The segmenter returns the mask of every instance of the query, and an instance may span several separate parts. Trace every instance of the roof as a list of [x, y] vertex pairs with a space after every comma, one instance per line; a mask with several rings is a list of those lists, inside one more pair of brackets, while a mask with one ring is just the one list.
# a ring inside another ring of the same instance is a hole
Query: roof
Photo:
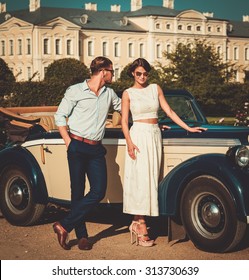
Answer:
[[232, 31], [228, 31], [228, 36], [231, 37], [249, 38], [249, 22], [230, 21], [229, 21], [230, 22], [231, 30]]
[[[93, 11], [80, 8], [60, 8], [42, 7], [34, 12], [30, 12], [29, 9], [0, 13], [0, 24], [5, 22], [5, 15], [10, 13], [11, 17], [15, 17], [35, 25], [42, 25], [47, 22], [60, 17], [79, 26], [81, 28], [87, 30], [105, 30], [139, 32], [146, 32], [146, 30], [129, 21], [127, 23], [127, 18], [154, 16], [176, 17], [178, 15], [184, 11], [182, 11], [156, 6], [145, 6], [136, 11], [117, 12], [107, 11]], [[249, 22], [232, 21], [226, 20], [231, 23], [232, 29], [228, 32], [228, 36], [249, 38]], [[81, 20], [82, 16], [88, 20], [84, 23]], [[215, 20], [225, 20], [221, 19], [213, 18]], [[207, 18], [211, 20], [212, 18]]]
[[[146, 30], [130, 22], [127, 24], [122, 24], [122, 20], [123, 20], [127, 13], [127, 12], [96, 11], [81, 9], [59, 8], [42, 7], [34, 12], [29, 12], [29, 9], [8, 12], [0, 14], [0, 24], [4, 22], [6, 14], [10, 14], [12, 16], [35, 25], [42, 25], [48, 21], [50, 21], [59, 17], [63, 18], [68, 21], [73, 23], [84, 29], [114, 30], [121, 31], [126, 31], [141, 32]], [[88, 15], [87, 23], [83, 24], [80, 20], [83, 15]]]
[[136, 11], [131, 11], [127, 13], [127, 16], [131, 17], [135, 17], [150, 16], [150, 15], [155, 16], [163, 16], [174, 17], [178, 15], [181, 11], [177, 11], [177, 10], [164, 7], [156, 6], [145, 6], [140, 9]]

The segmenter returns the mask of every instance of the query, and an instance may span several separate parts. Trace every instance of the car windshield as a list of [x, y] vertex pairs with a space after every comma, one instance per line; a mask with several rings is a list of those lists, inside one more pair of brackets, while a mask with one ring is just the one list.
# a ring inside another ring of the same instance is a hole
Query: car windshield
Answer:
[[[195, 111], [193, 107], [193, 104], [189, 98], [184, 96], [166, 96], [166, 99], [171, 108], [172, 108], [181, 119], [187, 122], [198, 122], [197, 117], [195, 113]], [[163, 121], [164, 122], [172, 122], [170, 118], [168, 118], [162, 109], [159, 109], [158, 116], [159, 122]]]

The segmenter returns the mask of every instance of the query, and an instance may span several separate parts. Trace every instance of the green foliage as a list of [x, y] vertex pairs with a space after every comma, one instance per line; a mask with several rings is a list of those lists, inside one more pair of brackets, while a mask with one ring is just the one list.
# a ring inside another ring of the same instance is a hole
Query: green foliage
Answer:
[[29, 81], [27, 82], [17, 82], [13, 87], [11, 95], [5, 101], [5, 106], [8, 107], [30, 106], [38, 106], [47, 105], [45, 99], [46, 101], [46, 90], [46, 86], [44, 83], [40, 82], [33, 82]]
[[53, 63], [48, 66], [45, 76], [44, 81], [49, 83], [53, 83], [53, 82], [57, 83], [60, 82], [65, 87], [67, 87], [73, 84], [79, 83], [90, 77], [90, 73], [88, 68], [82, 63], [78, 60], [71, 58], [64, 58], [66, 59], [62, 59], [54, 61]]
[[58, 105], [60, 102], [68, 86], [77, 83], [81, 82], [90, 77], [90, 73], [86, 66], [78, 60], [69, 58], [70, 59], [64, 59], [58, 60], [53, 63], [49, 65], [44, 81], [38, 82], [31, 81], [32, 79], [26, 82], [20, 82], [13, 84], [10, 91], [10, 87], [6, 88], [5, 84], [5, 90], [1, 90], [3, 86], [0, 81], [0, 92], [4, 92], [4, 98], [0, 96], [1, 106], [9, 107], [10, 106], [31, 106]]
[[243, 84], [235, 83], [225, 83], [214, 87], [210, 86], [207, 90], [207, 95], [202, 99], [199, 102], [206, 115], [211, 116], [217, 116], [217, 113], [223, 117], [227, 116], [231, 116], [235, 115], [237, 111], [241, 106], [241, 102], [247, 99], [249, 93], [246, 89]]
[[[6, 95], [4, 99], [2, 98], [1, 102], [1, 106], [6, 107], [32, 106], [55, 106], [59, 104], [64, 94], [67, 87], [58, 81], [50, 82], [43, 82], [45, 81], [38, 82], [28, 81], [26, 82], [19, 82], [15, 83], [12, 89], [10, 94]], [[0, 91], [1, 89], [1, 82], [0, 84]]]
[[3, 107], [6, 102], [8, 98], [8, 97], [12, 91], [12, 88], [15, 81], [15, 78], [12, 72], [9, 68], [7, 64], [4, 60], [0, 58], [0, 108], [2, 105]]
[[[220, 62], [219, 57], [213, 52], [212, 48], [205, 45], [199, 42], [196, 47], [178, 46], [175, 53], [169, 54], [172, 59], [169, 67], [152, 68], [149, 75], [149, 83], [156, 83], [165, 88], [184, 88], [190, 91], [196, 98], [207, 116], [217, 116], [217, 114], [221, 117], [234, 116], [243, 107], [245, 102], [249, 102], [249, 81], [248, 74], [246, 73], [244, 84], [236, 83], [228, 83], [227, 79], [231, 77], [233, 71], [227, 69], [228, 65]], [[31, 81], [13, 83], [13, 75], [10, 79], [11, 82], [0, 80], [0, 106], [6, 107], [23, 106], [29, 106], [58, 105], [60, 102], [68, 86], [77, 82], [81, 82], [91, 75], [85, 65], [74, 59], [63, 59], [54, 62], [49, 67], [44, 81], [36, 82]], [[128, 64], [122, 71], [119, 79], [110, 85], [119, 95], [127, 88], [133, 85], [134, 79], [127, 75]], [[6, 67], [5, 62], [0, 60], [0, 68]]]
[[245, 83], [249, 83], [249, 71], [247, 70], [245, 70], [244, 73], [245, 73], [244, 82]]
[[15, 82], [15, 78], [12, 72], [9, 68], [7, 64], [4, 60], [0, 58], [0, 81], [5, 82], [6, 82], [10, 83]]
[[218, 85], [222, 85], [230, 80], [234, 73], [232, 69], [232, 65], [223, 62], [211, 45], [207, 45], [205, 41], [195, 40], [192, 45], [187, 45], [180, 43], [178, 43], [174, 52], [170, 53], [164, 53], [164, 57], [171, 62], [169, 66], [159, 66], [166, 86], [174, 88], [184, 88], [190, 91], [200, 101], [205, 102], [209, 102], [209, 93], [215, 91]]

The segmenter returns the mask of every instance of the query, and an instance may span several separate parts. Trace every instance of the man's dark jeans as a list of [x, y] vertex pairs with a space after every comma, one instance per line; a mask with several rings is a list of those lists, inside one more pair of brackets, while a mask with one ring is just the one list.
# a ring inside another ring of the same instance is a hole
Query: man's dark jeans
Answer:
[[[75, 228], [76, 236], [79, 239], [83, 237], [87, 238], [88, 236], [85, 221], [86, 216], [105, 196], [107, 184], [107, 173], [105, 156], [106, 150], [101, 144], [97, 145], [92, 145], [73, 139], [72, 139], [67, 151], [71, 185], [71, 212], [60, 222], [67, 232], [71, 232]], [[84, 196], [85, 188], [85, 184], [86, 174], [90, 184], [90, 191]]]

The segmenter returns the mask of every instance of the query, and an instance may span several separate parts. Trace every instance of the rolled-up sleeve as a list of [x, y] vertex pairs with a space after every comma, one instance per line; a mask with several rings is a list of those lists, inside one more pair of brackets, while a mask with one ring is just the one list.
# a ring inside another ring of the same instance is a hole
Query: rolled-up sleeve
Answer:
[[66, 92], [61, 102], [58, 107], [57, 111], [54, 116], [56, 125], [59, 126], [66, 126], [67, 124], [67, 117], [70, 116], [71, 113], [77, 102], [73, 99], [71, 97], [72, 93], [70, 87]]

